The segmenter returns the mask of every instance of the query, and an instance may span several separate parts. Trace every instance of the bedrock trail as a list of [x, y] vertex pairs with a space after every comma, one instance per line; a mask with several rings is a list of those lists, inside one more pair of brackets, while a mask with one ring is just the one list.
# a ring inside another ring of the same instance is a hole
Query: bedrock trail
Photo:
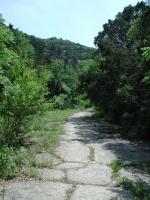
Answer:
[[[55, 157], [53, 157], [47, 153], [42, 153], [36, 156], [43, 161], [53, 159], [54, 167], [53, 169], [43, 168], [38, 169], [40, 175], [42, 179], [41, 181], [31, 180], [18, 182], [14, 181], [3, 184], [0, 189], [3, 193], [2, 199], [7, 200], [106, 200], [117, 199], [124, 200], [135, 199], [130, 191], [121, 189], [114, 181], [112, 177], [112, 173], [111, 164], [113, 160], [119, 160], [123, 163], [142, 163], [140, 162], [150, 161], [149, 146], [143, 143], [135, 143], [119, 138], [116, 129], [116, 133], [112, 134], [112, 130], [114, 127], [108, 123], [102, 120], [98, 122], [92, 117], [92, 112], [91, 108], [73, 115], [69, 118], [67, 123], [64, 126], [65, 134], [61, 136], [60, 143], [55, 152]], [[121, 169], [121, 175], [133, 180], [142, 180], [148, 185], [150, 185], [150, 179], [149, 175], [145, 174], [141, 171], [135, 171], [131, 168], [127, 169]]]

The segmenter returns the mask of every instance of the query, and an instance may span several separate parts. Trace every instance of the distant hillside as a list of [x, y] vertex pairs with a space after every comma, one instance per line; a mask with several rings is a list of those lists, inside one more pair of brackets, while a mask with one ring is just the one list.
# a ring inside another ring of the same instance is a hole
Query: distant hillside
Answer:
[[[28, 56], [29, 58], [29, 54], [34, 54], [34, 58], [35, 66], [46, 64], [48, 64], [53, 60], [57, 59], [61, 59], [64, 60], [65, 65], [71, 65], [76, 66], [78, 60], [84, 60], [93, 58], [95, 50], [95, 48], [87, 47], [83, 45], [76, 43], [72, 42], [68, 40], [59, 39], [55, 37], [50, 38], [46, 39], [39, 38], [32, 35], [29, 35], [19, 30], [14, 28], [11, 24], [7, 27], [14, 33], [15, 37], [15, 42], [17, 46], [22, 47], [22, 50], [25, 49], [26, 52], [23, 52], [26, 54], [28, 50]], [[28, 48], [23, 48], [25, 47], [23, 46], [28, 46]], [[16, 49], [16, 46], [12, 47]], [[31, 45], [29, 49], [29, 44]]]
[[45, 64], [49, 63], [52, 59], [63, 59], [66, 65], [67, 64], [72, 65], [76, 65], [78, 60], [83, 60], [87, 59], [92, 58], [95, 51], [95, 49], [81, 45], [77, 43], [72, 42], [68, 40], [58, 39], [56, 37], [45, 39], [41, 39], [34, 36], [32, 36], [26, 35], [32, 45], [33, 45], [35, 53], [36, 59], [37, 64]]

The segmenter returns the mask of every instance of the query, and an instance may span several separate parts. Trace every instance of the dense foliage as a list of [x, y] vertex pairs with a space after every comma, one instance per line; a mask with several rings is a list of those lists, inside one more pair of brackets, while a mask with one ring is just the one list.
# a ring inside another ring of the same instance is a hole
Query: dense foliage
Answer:
[[90, 48], [65, 40], [55, 38], [43, 39], [37, 38], [34, 36], [30, 36], [13, 27], [13, 25], [6, 26], [2, 18], [0, 18], [0, 42], [1, 40], [0, 49], [0, 143], [3, 144], [14, 145], [22, 143], [23, 136], [22, 134], [23, 124], [26, 117], [39, 111], [44, 103], [45, 100], [49, 100], [51, 109], [59, 108], [64, 109], [62, 108], [72, 107], [76, 102], [78, 83], [78, 60], [84, 60], [93, 56], [94, 49]]
[[10, 177], [15, 175], [24, 159], [25, 155], [21, 150], [22, 146], [26, 146], [26, 135], [28, 119], [32, 119], [32, 116], [43, 111], [43, 108], [58, 109], [73, 107], [80, 101], [84, 107], [82, 100], [82, 95], [78, 95], [77, 89], [79, 84], [78, 61], [87, 59], [92, 57], [95, 50], [72, 42], [56, 38], [44, 39], [37, 38], [26, 34], [17, 29], [14, 29], [13, 25], [6, 26], [1, 16], [0, 19], [0, 167], [0, 177]]
[[33, 46], [35, 51], [35, 59], [36, 65], [47, 64], [48, 64], [52, 61], [50, 60], [61, 59], [64, 61], [65, 65], [72, 65], [77, 68], [77, 64], [78, 60], [83, 60], [94, 57], [93, 56], [92, 54], [93, 54], [95, 50], [94, 48], [90, 48], [79, 44], [74, 43], [70, 41], [61, 39], [54, 38], [44, 39], [37, 38], [34, 36], [27, 36], [27, 37]]
[[31, 64], [31, 60], [27, 56], [31, 49], [31, 45], [27, 42], [25, 38], [22, 37], [22, 42], [23, 40], [22, 46], [18, 45], [15, 37], [11, 30], [4, 25], [1, 18], [0, 25], [0, 62], [1, 60], [0, 67], [0, 144], [14, 145], [22, 143], [21, 127], [22, 127], [24, 119], [28, 116], [37, 112], [40, 110], [44, 102], [44, 98], [46, 90], [47, 78], [47, 73], [43, 70], [38, 74]]
[[99, 33], [95, 40], [95, 44], [98, 48], [96, 56], [94, 60], [91, 60], [87, 63], [81, 63], [81, 75], [82, 83], [81, 87], [87, 90], [89, 96], [93, 103], [100, 109], [100, 108], [115, 122], [121, 124], [126, 135], [139, 137], [150, 138], [150, 62], [150, 6], [142, 2], [134, 6], [129, 6], [124, 9], [122, 13], [117, 13], [115, 20], [108, 20], [108, 23], [103, 25], [103, 31]]
[[74, 107], [78, 104], [83, 107], [90, 106], [92, 102], [98, 110], [114, 122], [120, 124], [125, 135], [136, 138], [150, 139], [150, 43], [150, 6], [142, 2], [134, 6], [128, 6], [122, 12], [117, 14], [115, 20], [108, 20], [108, 23], [103, 25], [103, 29], [95, 39], [95, 43], [97, 50], [65, 40], [56, 38], [42, 39], [30, 36], [14, 28], [12, 25], [6, 26], [1, 16], [0, 19], [0, 172], [0, 176], [10, 177], [14, 175], [23, 161], [23, 157], [27, 156], [26, 152], [19, 151], [25, 144], [25, 136], [26, 122], [35, 114], [41, 112], [46, 104], [50, 110]]
[[[13, 48], [17, 50], [20, 55], [31, 60], [34, 68], [38, 70], [45, 69], [52, 75], [49, 78], [47, 86], [48, 86], [48, 90], [47, 99], [50, 99], [51, 107], [56, 108], [61, 108], [59, 109], [75, 106], [81, 99], [82, 101], [82, 96], [78, 95], [79, 92], [77, 91], [79, 83], [78, 76], [79, 78], [79, 66], [78, 62], [84, 60], [93, 58], [94, 56], [95, 49], [71, 42], [71, 41], [60, 39], [55, 38], [43, 39], [28, 35], [18, 30], [13, 28], [13, 25], [9, 25], [9, 27], [15, 36], [15, 40], [19, 47], [19, 51], [15, 44]], [[25, 44], [28, 43], [28, 45]], [[83, 96], [86, 97], [86, 95]]]

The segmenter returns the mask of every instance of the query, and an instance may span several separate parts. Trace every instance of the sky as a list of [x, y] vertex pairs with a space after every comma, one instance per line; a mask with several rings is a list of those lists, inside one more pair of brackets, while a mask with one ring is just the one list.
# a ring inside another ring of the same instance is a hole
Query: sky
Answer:
[[102, 30], [102, 25], [108, 21], [108, 19], [114, 19], [116, 14], [121, 11], [122, 11], [124, 7], [130, 5], [128, 4], [135, 5], [139, 0], [0, 0], [0, 12], [5, 20], [6, 24], [12, 23], [16, 29], [17, 27], [22, 31], [28, 34], [43, 38], [47, 38], [54, 37], [66, 39], [78, 43], [91, 47], [93, 46], [94, 37], [97, 36], [98, 32]]

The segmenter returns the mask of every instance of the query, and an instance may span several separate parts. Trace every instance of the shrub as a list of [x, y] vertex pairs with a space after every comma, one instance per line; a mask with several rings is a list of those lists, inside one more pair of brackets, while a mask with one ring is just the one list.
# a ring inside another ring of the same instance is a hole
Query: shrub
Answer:
[[61, 94], [58, 96], [54, 96], [49, 102], [49, 106], [51, 110], [56, 109], [64, 109], [70, 107], [70, 103], [69, 98], [66, 94]]
[[[26, 117], [35, 113], [39, 111], [43, 105], [44, 101], [46, 86], [49, 75], [45, 69], [41, 70], [34, 70], [32, 64], [31, 60], [21, 53], [26, 46], [28, 52], [28, 47], [32, 46], [26, 42], [28, 41], [21, 39], [25, 42], [24, 46], [18, 46], [15, 42], [15, 38], [12, 31], [4, 25], [2, 20], [0, 20], [0, 38], [1, 42], [0, 47], [0, 145], [8, 144], [8, 146], [16, 146], [22, 144], [24, 135], [23, 134], [22, 128]], [[13, 46], [17, 48], [11, 48], [13, 44]]]
[[4, 94], [1, 102], [0, 105], [1, 106], [0, 113], [2, 117], [1, 122], [1, 127], [3, 127], [3, 132], [1, 132], [1, 142], [4, 144], [12, 145], [21, 144], [23, 140], [22, 141], [23, 137], [21, 128], [23, 124], [25, 117], [35, 113], [40, 110], [44, 102], [44, 93], [45, 88], [44, 86], [45, 82], [38, 78], [34, 70], [26, 69], [25, 68], [23, 74], [18, 77], [13, 84], [6, 85], [4, 88]]
[[79, 95], [75, 98], [75, 105], [76, 103], [77, 107], [82, 108], [86, 108], [91, 107], [91, 103], [89, 99], [89, 97], [88, 99], [86, 94], [81, 94]]
[[0, 148], [0, 177], [3, 178], [10, 178], [14, 177], [19, 173], [22, 168], [23, 165], [24, 167], [25, 168], [29, 168], [27, 167], [35, 166], [35, 162], [36, 162], [35, 158], [24, 148], [23, 147], [18, 149], [13, 148], [6, 145], [5, 145]]
[[17, 170], [17, 164], [15, 162], [15, 153], [13, 149], [13, 148], [6, 146], [4, 146], [0, 148], [0, 177], [4, 178], [9, 177], [7, 178], [14, 176]]

